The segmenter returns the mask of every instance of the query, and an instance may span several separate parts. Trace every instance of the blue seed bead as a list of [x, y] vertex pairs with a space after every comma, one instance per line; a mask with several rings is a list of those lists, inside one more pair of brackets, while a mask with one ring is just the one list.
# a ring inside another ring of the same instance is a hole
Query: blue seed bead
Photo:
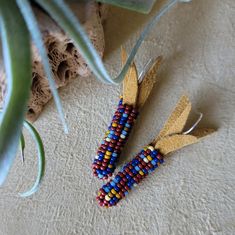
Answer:
[[159, 151], [155, 150], [151, 152], [153, 153], [152, 154], [155, 156], [157, 156], [158, 152]]
[[111, 192], [110, 191], [108, 187], [103, 187], [103, 190], [107, 193]]
[[109, 202], [110, 205], [114, 205], [114, 203], [115, 203], [113, 199], [112, 198]]
[[118, 111], [121, 113], [122, 113], [126, 110], [124, 108], [120, 108]]
[[123, 135], [127, 135], [128, 134], [124, 129], [122, 132]]
[[115, 185], [114, 188], [116, 192], [120, 192], [118, 191], [120, 190], [118, 186]]
[[131, 182], [127, 182], [127, 185], [130, 189], [132, 186]]
[[111, 186], [115, 187], [113, 186], [115, 186], [115, 182], [112, 181], [110, 182]]
[[143, 159], [146, 157], [144, 156], [146, 155], [142, 154], [139, 156]]
[[138, 165], [139, 163], [140, 162], [136, 159], [133, 159], [132, 164], [134, 166]]
[[151, 163], [154, 167], [157, 163], [156, 160], [152, 160]]
[[117, 181], [117, 183], [120, 182], [121, 178], [118, 174], [115, 178]]
[[118, 198], [117, 197], [113, 197], [114, 202], [117, 202], [118, 200]]
[[130, 128], [131, 126], [128, 122], [127, 124], [126, 122], [125, 127]]
[[103, 174], [98, 174], [98, 177], [101, 179], [104, 177]]
[[134, 168], [132, 169], [131, 170], [131, 171], [134, 175], [138, 173], [137, 172]]
[[141, 170], [145, 173], [143, 174], [148, 174], [148, 171], [144, 168]]
[[135, 166], [135, 170], [138, 171], [141, 169], [137, 166]]
[[129, 181], [133, 184], [135, 183], [135, 180], [133, 178]]
[[126, 174], [126, 178], [129, 180], [132, 178], [129, 174]]
[[128, 191], [125, 191], [124, 193], [125, 197], [128, 193]]
[[125, 123], [125, 121], [121, 121], [121, 119], [119, 124], [122, 125], [126, 124]]
[[106, 149], [111, 152], [113, 151], [113, 148], [109, 147]]
[[127, 118], [128, 116], [129, 115], [125, 113], [124, 112], [122, 116]]
[[115, 133], [112, 129], [110, 132], [110, 134], [114, 134]]
[[112, 157], [117, 157], [118, 156], [117, 153], [112, 153]]

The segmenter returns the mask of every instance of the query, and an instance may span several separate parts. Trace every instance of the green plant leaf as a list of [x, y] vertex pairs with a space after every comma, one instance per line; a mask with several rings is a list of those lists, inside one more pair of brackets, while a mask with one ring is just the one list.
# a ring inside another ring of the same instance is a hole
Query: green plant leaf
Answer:
[[36, 180], [32, 188], [27, 191], [23, 193], [19, 193], [20, 196], [22, 197], [26, 197], [30, 196], [37, 191], [40, 185], [44, 175], [45, 169], [45, 153], [43, 143], [41, 138], [39, 134], [35, 128], [34, 129], [33, 125], [26, 121], [24, 122], [24, 126], [29, 132], [33, 138], [36, 144], [38, 152], [38, 172]]
[[0, 185], [3, 184], [15, 157], [19, 144], [22, 127], [30, 91], [31, 79], [31, 53], [30, 40], [27, 28], [18, 8], [14, 0], [2, 0], [0, 3], [0, 27], [2, 43], [3, 58], [5, 66], [7, 82], [7, 90], [3, 110], [0, 119]]
[[[100, 80], [109, 83], [117, 84], [121, 82], [124, 78], [130, 66], [133, 61], [135, 56], [143, 41], [154, 26], [166, 12], [171, 9], [174, 5], [181, 0], [169, 0], [161, 9], [151, 20], [145, 27], [139, 38], [136, 43], [131, 52], [128, 58], [126, 63], [117, 77], [113, 79], [111, 77], [108, 73], [102, 61], [88, 37], [77, 19], [69, 8], [64, 2], [63, 0], [35, 0], [39, 5], [46, 10], [71, 38], [79, 49], [81, 54], [96, 77]], [[184, 0], [182, 1], [188, 1]]]
[[156, 1], [157, 0], [128, 0], [130, 1], [124, 0], [96, 0], [99, 2], [111, 4], [116, 6], [125, 8], [136, 11], [143, 13], [149, 13], [151, 10], [153, 6]]
[[30, 4], [28, 0], [16, 0], [18, 5], [27, 25], [29, 30], [31, 34], [31, 36], [37, 48], [42, 60], [43, 67], [49, 83], [55, 102], [60, 118], [64, 127], [65, 132], [68, 133], [68, 129], [64, 116], [63, 110], [55, 83], [47, 55], [47, 54], [42, 37], [40, 30], [37, 23], [36, 17], [35, 17]]
[[23, 163], [24, 161], [24, 153], [25, 145], [25, 141], [23, 133], [21, 133], [20, 139], [20, 143], [21, 157]]

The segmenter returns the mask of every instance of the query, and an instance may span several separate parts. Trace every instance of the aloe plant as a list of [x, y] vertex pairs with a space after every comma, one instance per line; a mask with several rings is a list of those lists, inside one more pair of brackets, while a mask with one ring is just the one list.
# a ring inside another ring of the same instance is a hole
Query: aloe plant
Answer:
[[[102, 61], [79, 22], [72, 12], [63, 0], [0, 0], [0, 28], [4, 63], [7, 77], [7, 94], [5, 98], [4, 106], [0, 118], [0, 186], [5, 180], [16, 155], [19, 143], [20, 141], [22, 152], [24, 147], [24, 139], [21, 133], [24, 121], [25, 114], [30, 91], [31, 81], [31, 65], [30, 42], [30, 35], [40, 54], [44, 68], [56, 105], [62, 123], [66, 132], [68, 131], [59, 97], [55, 85], [41, 34], [31, 6], [35, 2], [52, 17], [65, 32], [69, 35], [76, 45], [96, 78], [107, 83], [118, 84], [123, 80], [126, 73], [145, 37], [153, 27], [168, 10], [182, 0], [169, 0], [144, 29], [132, 50], [126, 63], [119, 74], [116, 78], [112, 78], [107, 71]], [[37, 144], [39, 152], [38, 176], [34, 186], [30, 191], [23, 194], [23, 196], [28, 196], [36, 191], [43, 175], [45, 162], [44, 152], [41, 139], [35, 128], [26, 121], [25, 126], [29, 129]], [[100, 2], [108, 3], [146, 13], [149, 12], [155, 0], [132, 0], [128, 1], [122, 0], [100, 0]]]

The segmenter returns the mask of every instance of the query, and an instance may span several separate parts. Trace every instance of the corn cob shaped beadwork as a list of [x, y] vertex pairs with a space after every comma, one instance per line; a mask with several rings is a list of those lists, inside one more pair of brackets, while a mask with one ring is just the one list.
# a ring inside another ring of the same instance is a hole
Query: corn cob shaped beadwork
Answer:
[[133, 160], [126, 164], [118, 174], [98, 191], [97, 199], [100, 205], [100, 206], [109, 207], [116, 205], [121, 199], [125, 197], [132, 188], [134, 186], [141, 182], [149, 173], [155, 170], [158, 166], [164, 162], [163, 158], [169, 154], [184, 147], [195, 143], [214, 132], [216, 130], [209, 128], [202, 128], [195, 130], [196, 127], [201, 119], [201, 115], [191, 128], [186, 131], [183, 131], [191, 110], [191, 103], [187, 96], [182, 96], [174, 110], [160, 132], [151, 143], [151, 144], [144, 148]]
[[111, 123], [99, 148], [98, 149], [97, 154], [94, 161], [92, 166], [94, 175], [101, 179], [105, 179], [112, 175], [116, 167], [116, 163], [119, 156], [123, 147], [126, 142], [131, 131], [133, 125], [138, 115], [137, 109], [132, 106], [127, 104], [123, 104], [123, 99], [121, 98], [117, 109], [114, 115]]
[[132, 188], [134, 186], [141, 182], [148, 174], [155, 170], [158, 166], [164, 162], [163, 157], [153, 146], [149, 145], [142, 150], [135, 158], [124, 166], [120, 172], [116, 175], [114, 179], [111, 180], [100, 189], [98, 193], [97, 199], [100, 205], [100, 206], [109, 207], [116, 205], [121, 199], [125, 197]]

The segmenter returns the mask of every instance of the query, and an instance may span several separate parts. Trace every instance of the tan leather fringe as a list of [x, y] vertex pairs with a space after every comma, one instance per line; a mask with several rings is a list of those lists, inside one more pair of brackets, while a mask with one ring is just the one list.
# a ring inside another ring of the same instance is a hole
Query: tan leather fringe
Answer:
[[192, 134], [188, 135], [180, 134], [176, 134], [172, 136], [168, 136], [161, 139], [156, 143], [155, 148], [160, 150], [159, 151], [164, 155], [166, 155], [170, 153], [180, 149], [186, 146], [196, 143], [206, 136], [213, 133], [216, 130], [210, 129], [200, 129], [197, 131], [197, 135]]
[[[123, 103], [126, 104], [130, 105], [135, 106], [136, 104], [138, 93], [138, 75], [136, 67], [134, 63], [133, 62], [129, 69], [123, 82]], [[125, 50], [123, 48], [121, 49], [122, 53], [122, 65], [124, 65], [127, 59], [127, 55]]]
[[163, 155], [167, 155], [168, 154], [184, 147], [188, 145], [193, 144], [197, 142], [208, 135], [216, 131], [213, 129], [206, 128], [195, 130], [191, 133], [186, 135], [187, 134], [182, 134], [184, 127], [186, 123], [191, 110], [191, 104], [188, 97], [186, 96], [182, 96], [176, 107], [166, 123], [160, 133], [157, 137], [153, 142], [155, 146], [155, 148], [160, 150], [160, 151]]
[[191, 104], [188, 97], [184, 95], [185, 96], [182, 96], [173, 112], [168, 119], [163, 128], [160, 132], [158, 136], [156, 138], [154, 142], [156, 143], [158, 141], [162, 138], [173, 134], [178, 134], [182, 132], [188, 118], [189, 114], [191, 110]]

